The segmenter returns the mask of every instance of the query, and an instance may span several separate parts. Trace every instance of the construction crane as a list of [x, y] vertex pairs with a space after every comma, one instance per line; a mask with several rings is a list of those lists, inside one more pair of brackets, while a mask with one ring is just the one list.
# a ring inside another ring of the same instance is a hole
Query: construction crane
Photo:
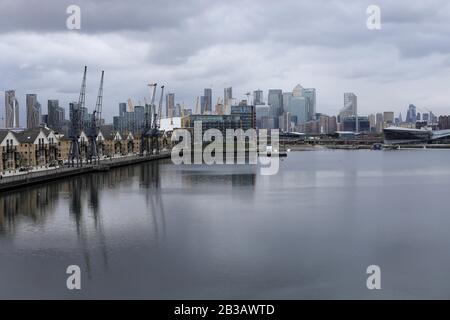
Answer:
[[77, 166], [82, 165], [80, 145], [79, 141], [81, 132], [83, 128], [84, 123], [83, 119], [84, 115], [85, 100], [86, 82], [87, 66], [85, 66], [78, 102], [75, 106], [74, 104], [70, 113], [70, 117], [71, 123], [69, 133], [70, 144], [69, 153], [69, 160], [68, 158], [69, 165], [74, 166], [74, 160]]
[[90, 125], [88, 132], [89, 146], [88, 160], [90, 163], [95, 162], [99, 163], [100, 158], [99, 153], [97, 139], [99, 132], [101, 124], [102, 103], [103, 99], [103, 91], [104, 71], [102, 71], [99, 89], [97, 99], [96, 105], [91, 118]]
[[149, 87], [153, 87], [152, 96], [150, 105], [146, 105], [145, 107], [144, 122], [142, 127], [141, 136], [140, 154], [142, 157], [145, 153], [150, 154], [149, 143], [149, 135], [151, 127], [151, 119], [150, 119], [152, 107], [153, 107], [156, 93], [157, 83], [153, 83], [155, 84], [148, 84]]

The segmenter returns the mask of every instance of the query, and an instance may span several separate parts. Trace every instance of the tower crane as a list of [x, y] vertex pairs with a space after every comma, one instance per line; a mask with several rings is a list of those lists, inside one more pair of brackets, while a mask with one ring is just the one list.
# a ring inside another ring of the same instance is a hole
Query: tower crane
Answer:
[[83, 124], [85, 101], [86, 82], [87, 66], [85, 66], [78, 102], [75, 106], [74, 104], [70, 114], [71, 125], [69, 132], [70, 145], [69, 152], [69, 160], [68, 158], [69, 165], [74, 166], [74, 161], [76, 161], [77, 167], [81, 164], [82, 167], [82, 161], [80, 158], [80, 144], [79, 140], [81, 132], [83, 128]]

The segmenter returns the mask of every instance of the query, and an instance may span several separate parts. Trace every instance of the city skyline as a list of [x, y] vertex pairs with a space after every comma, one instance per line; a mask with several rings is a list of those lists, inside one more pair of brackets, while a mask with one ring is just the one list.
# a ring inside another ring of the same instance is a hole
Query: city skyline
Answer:
[[[341, 108], [342, 92], [355, 92], [359, 101], [359, 111], [363, 114], [375, 113], [380, 110], [392, 110], [400, 114], [410, 104], [430, 109], [436, 114], [447, 114], [450, 100], [446, 84], [450, 82], [448, 36], [449, 3], [436, 0], [421, 4], [411, 4], [407, 1], [378, 1], [382, 12], [382, 30], [368, 30], [366, 25], [368, 1], [349, 1], [343, 6], [337, 1], [285, 1], [283, 5], [267, 2], [248, 1], [244, 4], [233, 1], [217, 6], [202, 0], [187, 1], [168, 11], [166, 2], [138, 3], [125, 5], [118, 1], [90, 4], [84, 1], [79, 2], [83, 17], [81, 30], [71, 31], [65, 27], [67, 1], [47, 1], [42, 4], [49, 9], [37, 16], [25, 1], [1, 1], [0, 14], [9, 17], [0, 21], [0, 41], [4, 58], [0, 63], [3, 76], [0, 80], [0, 90], [16, 89], [21, 113], [25, 110], [25, 94], [37, 92], [42, 100], [58, 99], [66, 111], [70, 102], [77, 100], [82, 65], [91, 66], [88, 76], [86, 105], [91, 108], [95, 105], [97, 75], [102, 69], [106, 70], [104, 102], [104, 116], [109, 120], [115, 113], [117, 103], [130, 99], [138, 101], [150, 95], [146, 83], [155, 82], [167, 85], [167, 92], [176, 92], [177, 100], [194, 109], [196, 96], [201, 96], [203, 88], [212, 88], [213, 107], [218, 96], [222, 96], [223, 88], [233, 86], [236, 99], [244, 98], [246, 92], [261, 89], [266, 93], [269, 89], [280, 88], [288, 92], [295, 83], [317, 89], [317, 109], [331, 115]], [[4, 100], [0, 99], [0, 113], [4, 116]], [[25, 125], [25, 117], [20, 117], [21, 124]], [[284, 21], [274, 24], [269, 21]]]
[[[397, 113], [391, 109], [380, 110], [376, 112], [367, 114], [357, 112], [357, 102], [358, 96], [351, 92], [343, 92], [343, 105], [333, 113], [327, 114], [316, 108], [316, 88], [303, 88], [299, 83], [290, 91], [284, 91], [280, 89], [270, 89], [265, 95], [263, 90], [257, 89], [247, 93], [243, 100], [232, 96], [233, 87], [224, 88], [223, 96], [216, 101], [226, 108], [222, 103], [226, 100], [230, 100], [228, 108], [240, 105], [242, 100], [256, 106], [269, 106], [269, 116], [275, 119], [274, 126], [280, 129], [279, 118], [288, 112], [294, 124], [298, 125], [319, 120], [319, 115], [335, 116], [343, 125], [343, 119], [349, 117], [361, 117], [375, 119], [373, 123], [379, 123], [377, 114], [390, 113], [393, 120], [388, 122], [397, 125], [401, 123], [414, 123], [422, 120], [431, 123], [437, 123], [438, 115], [446, 116], [447, 114], [436, 114], [427, 108], [421, 108], [411, 104], [405, 108], [406, 119], [403, 121], [402, 111]], [[34, 128], [44, 124], [52, 128], [60, 130], [69, 119], [65, 116], [67, 109], [60, 105], [58, 99], [47, 99], [47, 113], [45, 114], [39, 102], [38, 94], [26, 94], [26, 109], [23, 114], [25, 124], [21, 126], [7, 126], [6, 123], [13, 114], [4, 114], [5, 124], [0, 124], [0, 128]], [[165, 108], [162, 109], [161, 118], [174, 117], [179, 117], [183, 114], [196, 114], [196, 106], [185, 108], [175, 98], [175, 93], [168, 93], [164, 97]], [[143, 113], [144, 104], [151, 102], [144, 99], [144, 103], [133, 104], [130, 98], [127, 103], [119, 101], [116, 105], [116, 112], [112, 112], [112, 118], [103, 118], [105, 124], [113, 124], [117, 117], [124, 115], [125, 111]], [[204, 96], [198, 96], [198, 114], [215, 114], [214, 102], [211, 101], [212, 88], [203, 88]], [[10, 96], [14, 97], [16, 118], [9, 120], [17, 122], [21, 114], [16, 107], [20, 105], [14, 90], [6, 90], [5, 95], [5, 104], [8, 100], [12, 104]], [[31, 96], [39, 111], [33, 112], [29, 100]], [[34, 124], [30, 127], [30, 117], [34, 118]], [[69, 105], [69, 112], [72, 104], [77, 102], [73, 101]], [[355, 131], [359, 131], [357, 121]], [[255, 95], [259, 96], [255, 104]], [[412, 119], [410, 112], [415, 113]], [[90, 107], [85, 112], [90, 113]], [[119, 108], [117, 113], [117, 105]]]

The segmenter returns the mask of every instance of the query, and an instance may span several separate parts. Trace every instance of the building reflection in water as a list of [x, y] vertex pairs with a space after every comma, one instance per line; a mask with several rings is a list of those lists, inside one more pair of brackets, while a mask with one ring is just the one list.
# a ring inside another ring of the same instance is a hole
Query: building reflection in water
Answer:
[[58, 196], [58, 186], [52, 185], [30, 188], [25, 188], [17, 191], [7, 192], [3, 192], [0, 196], [0, 235], [15, 234], [16, 226], [23, 220], [29, 220], [36, 224], [44, 224], [47, 218], [52, 216], [54, 213], [54, 206]]
[[220, 185], [224, 186], [228, 185], [234, 187], [255, 187], [256, 183], [256, 177], [255, 168], [243, 166], [242, 167], [236, 166], [231, 166], [224, 164], [226, 165], [199, 166], [185, 167], [184, 166], [181, 177], [184, 187], [189, 187], [197, 185]]
[[67, 214], [67, 209], [58, 205], [58, 201], [62, 201], [67, 205], [69, 215], [74, 223], [74, 228], [78, 245], [84, 260], [88, 278], [92, 276], [91, 268], [92, 254], [100, 253], [104, 269], [108, 269], [108, 245], [104, 224], [102, 206], [102, 192], [119, 188], [127, 190], [132, 188], [138, 181], [140, 190], [145, 190], [146, 209], [150, 214], [152, 229], [156, 245], [166, 234], [166, 225], [163, 201], [161, 191], [160, 162], [153, 162], [135, 166], [118, 168], [105, 173], [99, 173], [74, 177], [63, 180], [16, 190], [0, 194], [0, 238], [13, 238], [20, 227], [30, 225], [44, 225], [56, 215]]
[[[247, 168], [241, 168], [230, 166], [219, 168], [212, 166], [174, 166], [167, 162], [162, 161], [147, 163], [140, 165], [119, 168], [106, 172], [74, 177], [41, 185], [0, 193], [0, 241], [22, 236], [23, 233], [32, 232], [29, 226], [42, 226], [41, 230], [55, 234], [68, 228], [73, 232], [73, 239], [78, 251], [70, 253], [81, 256], [88, 278], [93, 278], [93, 270], [101, 269], [108, 271], [111, 251], [117, 238], [113, 228], [108, 227], [115, 218], [124, 219], [123, 215], [116, 217], [122, 212], [109, 212], [110, 204], [107, 199], [115, 198], [117, 193], [125, 194], [129, 191], [145, 200], [144, 219], [148, 217], [150, 226], [145, 229], [150, 237], [148, 244], [158, 246], [166, 239], [167, 233], [165, 212], [164, 193], [176, 189], [182, 192], [192, 186], [202, 185], [208, 188], [213, 184], [217, 186], [255, 186], [256, 174]], [[38, 233], [37, 237], [47, 238], [47, 234]], [[39, 247], [39, 242], [30, 245]], [[131, 204], [121, 202], [125, 207]], [[70, 238], [71, 234], [64, 234]], [[131, 225], [136, 222], [130, 221]], [[62, 228], [57, 230], [51, 228]]]

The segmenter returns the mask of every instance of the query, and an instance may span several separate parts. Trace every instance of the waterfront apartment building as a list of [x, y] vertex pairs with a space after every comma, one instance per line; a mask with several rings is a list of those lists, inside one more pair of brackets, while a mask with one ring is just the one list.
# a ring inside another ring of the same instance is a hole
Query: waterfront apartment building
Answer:
[[1, 157], [0, 172], [3, 174], [7, 172], [12, 172], [21, 169], [27, 169], [31, 167], [46, 167], [56, 165], [62, 158], [60, 148], [60, 140], [53, 130], [45, 128], [37, 128], [33, 129], [28, 129], [17, 132], [6, 130], [0, 130], [0, 159]]
[[[22, 131], [0, 130], [0, 174], [12, 173], [33, 168], [42, 168], [55, 166], [68, 160], [71, 141], [69, 137], [47, 128], [38, 128], [36, 129], [27, 129]], [[110, 125], [101, 127], [97, 138], [98, 144], [98, 151], [101, 158], [131, 155], [140, 153], [140, 135], [129, 132], [118, 132]], [[89, 141], [84, 131], [81, 131], [79, 139], [81, 152], [81, 158], [85, 160], [89, 149]], [[167, 149], [171, 147], [171, 140], [166, 132], [160, 138], [160, 146]]]
[[37, 100], [37, 95], [35, 94], [27, 94], [26, 96], [26, 100], [27, 122], [27, 128], [29, 129], [33, 129], [37, 128], [41, 125], [42, 119], [41, 109], [41, 105]]
[[49, 148], [49, 142], [47, 137], [43, 130], [39, 129], [31, 129], [20, 132], [14, 134], [19, 142], [19, 144], [17, 148], [20, 155], [19, 165], [21, 168], [36, 167], [43, 167], [48, 164]]
[[19, 143], [13, 132], [8, 130], [0, 130], [0, 174], [13, 171], [18, 167], [19, 155], [17, 151], [17, 147]]

